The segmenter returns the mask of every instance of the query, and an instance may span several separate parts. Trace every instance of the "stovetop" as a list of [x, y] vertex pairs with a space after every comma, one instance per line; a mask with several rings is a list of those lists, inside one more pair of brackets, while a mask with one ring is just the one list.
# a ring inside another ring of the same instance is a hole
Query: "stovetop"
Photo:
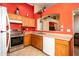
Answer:
[[11, 37], [16, 37], [23, 36], [23, 32], [20, 30], [11, 30]]

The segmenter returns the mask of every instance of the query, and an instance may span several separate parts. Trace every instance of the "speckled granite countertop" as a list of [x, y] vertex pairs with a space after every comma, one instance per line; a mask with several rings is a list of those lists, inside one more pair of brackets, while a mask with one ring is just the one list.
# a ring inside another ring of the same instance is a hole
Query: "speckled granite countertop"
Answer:
[[49, 37], [59, 39], [69, 41], [73, 38], [73, 35], [66, 34], [62, 34], [52, 33], [40, 32], [27, 32], [23, 33], [26, 35], [29, 34], [40, 35], [38, 36]]

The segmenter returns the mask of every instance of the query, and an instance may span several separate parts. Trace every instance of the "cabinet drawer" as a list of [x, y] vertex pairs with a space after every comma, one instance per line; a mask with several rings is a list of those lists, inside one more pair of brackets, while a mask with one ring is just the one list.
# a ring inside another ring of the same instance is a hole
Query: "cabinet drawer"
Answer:
[[58, 39], [56, 39], [55, 42], [59, 44], [68, 45], [69, 45], [69, 41]]

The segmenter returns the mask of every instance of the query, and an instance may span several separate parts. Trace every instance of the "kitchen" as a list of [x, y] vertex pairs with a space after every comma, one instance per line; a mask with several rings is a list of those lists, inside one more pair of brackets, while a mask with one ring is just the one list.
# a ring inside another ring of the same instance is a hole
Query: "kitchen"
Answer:
[[[42, 3], [43, 4], [27, 3], [29, 4], [25, 3], [0, 3], [0, 6], [3, 6], [7, 8], [8, 14], [10, 21], [10, 38], [11, 38], [9, 42], [8, 52], [8, 56], [12, 56], [10, 55], [17, 56], [23, 55], [26, 56], [73, 56], [73, 37], [72, 20], [72, 16], [71, 11], [75, 8], [79, 7], [79, 4], [56, 4], [52, 3], [48, 4]], [[74, 6], [72, 7], [70, 9], [70, 6]], [[67, 14], [68, 13], [70, 14]], [[33, 49], [35, 50], [32, 50]]]

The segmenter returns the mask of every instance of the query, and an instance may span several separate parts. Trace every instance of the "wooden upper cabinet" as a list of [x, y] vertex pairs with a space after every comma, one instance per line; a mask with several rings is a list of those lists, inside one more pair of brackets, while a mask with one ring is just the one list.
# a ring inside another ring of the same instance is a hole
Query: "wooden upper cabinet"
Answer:
[[22, 22], [22, 26], [23, 26], [27, 27], [28, 25], [28, 19], [25, 17], [23, 17], [22, 20], [23, 24]]
[[29, 19], [29, 20], [28, 24], [29, 22], [29, 26], [34, 27], [35, 27], [35, 19]]
[[23, 26], [26, 27], [35, 27], [35, 19], [30, 18], [26, 17], [23, 17], [22, 22], [23, 22]]
[[14, 14], [8, 14], [11, 21], [12, 20], [18, 20], [22, 21], [22, 26], [27, 27], [35, 27], [35, 19], [31, 18], [18, 15]]
[[14, 14], [8, 14], [11, 21], [12, 20], [22, 20], [22, 16]]

